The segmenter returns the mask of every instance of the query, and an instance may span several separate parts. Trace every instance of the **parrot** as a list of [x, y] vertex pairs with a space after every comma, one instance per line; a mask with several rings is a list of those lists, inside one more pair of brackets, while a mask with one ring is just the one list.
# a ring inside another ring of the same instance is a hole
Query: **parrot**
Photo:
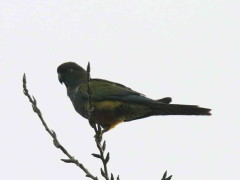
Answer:
[[65, 84], [67, 90], [67, 94], [71, 101], [75, 109], [81, 116], [98, 124], [103, 128], [103, 132], [106, 132], [122, 122], [127, 122], [144, 118], [151, 116], [166, 115], [211, 115], [210, 110], [212, 109], [200, 107], [196, 105], [171, 104], [172, 99], [168, 97], [156, 100], [150, 98], [121, 84], [102, 79], [93, 78], [93, 79], [88, 76], [88, 72], [83, 68], [74, 62], [66, 62], [58, 66], [57, 70], [59, 82]]

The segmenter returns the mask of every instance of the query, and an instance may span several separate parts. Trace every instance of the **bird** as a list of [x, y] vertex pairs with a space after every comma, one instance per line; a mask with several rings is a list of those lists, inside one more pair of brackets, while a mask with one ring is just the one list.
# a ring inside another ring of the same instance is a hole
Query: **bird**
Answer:
[[171, 97], [164, 97], [164, 98], [155, 100], [148, 97], [121, 84], [102, 79], [90, 78], [86, 70], [74, 62], [66, 62], [58, 66], [57, 70], [59, 82], [65, 84], [67, 90], [67, 94], [71, 101], [75, 109], [81, 116], [98, 124], [103, 128], [103, 132], [106, 132], [120, 123], [125, 122], [142, 119], [150, 116], [167, 115], [211, 115], [211, 109], [200, 107], [196, 105], [171, 104]]

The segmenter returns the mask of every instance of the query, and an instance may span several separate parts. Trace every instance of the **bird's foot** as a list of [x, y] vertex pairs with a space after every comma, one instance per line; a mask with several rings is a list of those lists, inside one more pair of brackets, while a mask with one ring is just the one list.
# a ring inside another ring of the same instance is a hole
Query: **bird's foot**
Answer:
[[95, 134], [94, 138], [99, 142], [103, 141], [102, 140], [103, 134], [109, 130], [109, 128], [107, 128], [101, 129], [103, 128], [99, 129], [97, 133]]

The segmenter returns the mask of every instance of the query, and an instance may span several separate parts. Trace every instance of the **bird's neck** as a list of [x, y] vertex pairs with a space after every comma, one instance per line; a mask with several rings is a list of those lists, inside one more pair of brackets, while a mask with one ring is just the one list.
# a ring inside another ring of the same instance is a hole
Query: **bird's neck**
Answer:
[[65, 85], [67, 89], [71, 89], [71, 90], [76, 88], [77, 87], [82, 83], [86, 82], [87, 81], [83, 81], [79, 79], [77, 79], [75, 80], [70, 81], [67, 83], [65, 83]]
[[64, 82], [67, 88], [74, 89], [81, 84], [87, 82], [87, 77], [86, 73], [82, 73], [79, 72], [75, 73], [70, 76], [66, 76], [65, 78], [65, 82]]

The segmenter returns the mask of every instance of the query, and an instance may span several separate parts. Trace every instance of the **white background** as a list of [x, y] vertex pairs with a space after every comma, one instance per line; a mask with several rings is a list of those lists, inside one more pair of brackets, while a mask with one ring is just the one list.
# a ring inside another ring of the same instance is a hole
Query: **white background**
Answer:
[[0, 152], [1, 156], [0, 160], [1, 168], [0, 179], [26, 180], [61, 179], [86, 179], [84, 173], [73, 164], [67, 164], [59, 161], [66, 156], [53, 146], [51, 137], [46, 133], [37, 116], [33, 112], [30, 104], [22, 92], [22, 74], [27, 73], [28, 88], [38, 101], [39, 106], [47, 123], [57, 134], [59, 139], [68, 150], [94, 174], [99, 176], [100, 161], [89, 154], [97, 151], [93, 138], [94, 134], [87, 121], [75, 112], [70, 101], [67, 96], [65, 87], [58, 83], [56, 69], [62, 62], [73, 61], [84, 67], [91, 61], [91, 76], [121, 83], [152, 98], [172, 97], [174, 103], [195, 104], [213, 109], [211, 117], [202, 116], [198, 117], [174, 116], [162, 117], [158, 116], [119, 125], [103, 136], [107, 141], [107, 149], [111, 155], [109, 170], [116, 175], [120, 174], [121, 180], [132, 180], [136, 179], [153, 180], [161, 179], [164, 171], [168, 170], [169, 175], [173, 175], [173, 180], [198, 180], [207, 179], [216, 180], [239, 179], [240, 151], [240, 137], [239, 98], [240, 86], [239, 82], [240, 58], [239, 24], [240, 13], [239, 2], [228, 0], [203, 0], [199, 1], [185, 0], [180, 1], [172, 0], [130, 0], [126, 1], [114, 0], [95, 1], [91, 0], [21, 0], [0, 0], [0, 75], [1, 93], [0, 97], [1, 109]]

